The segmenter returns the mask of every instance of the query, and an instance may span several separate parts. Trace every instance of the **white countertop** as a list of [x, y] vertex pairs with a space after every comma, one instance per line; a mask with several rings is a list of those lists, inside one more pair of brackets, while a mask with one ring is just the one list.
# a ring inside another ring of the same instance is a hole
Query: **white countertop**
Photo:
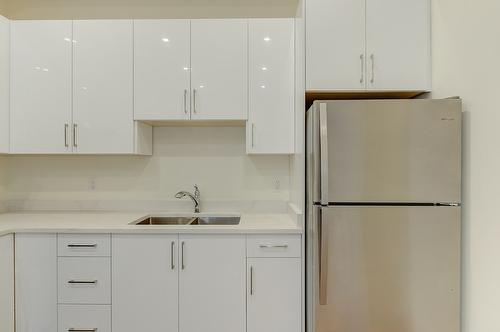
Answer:
[[[173, 225], [136, 225], [130, 224], [140, 220], [147, 216], [147, 213], [100, 212], [85, 212], [21, 212], [0, 214], [0, 236], [11, 233], [27, 232], [80, 233], [248, 233], [274, 233], [293, 233], [300, 234], [302, 230], [288, 214], [241, 214], [241, 219], [239, 225], [195, 225], [191, 226]], [[180, 213], [155, 213], [154, 216], [192, 216], [192, 214]], [[218, 213], [203, 214], [199, 216], [212, 215], [225, 215], [234, 216], [239, 214]]]

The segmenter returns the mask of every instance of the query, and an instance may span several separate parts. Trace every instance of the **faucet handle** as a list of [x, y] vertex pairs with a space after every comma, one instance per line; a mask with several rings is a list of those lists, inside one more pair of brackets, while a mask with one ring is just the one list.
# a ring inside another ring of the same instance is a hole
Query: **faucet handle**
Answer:
[[200, 197], [200, 193], [199, 188], [197, 184], [194, 185], [195, 190], [194, 194], [196, 198], [199, 198]]

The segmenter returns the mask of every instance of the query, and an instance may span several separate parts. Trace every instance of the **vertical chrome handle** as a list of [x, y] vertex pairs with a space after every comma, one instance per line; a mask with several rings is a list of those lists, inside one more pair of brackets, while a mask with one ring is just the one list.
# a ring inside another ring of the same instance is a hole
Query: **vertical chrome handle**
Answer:
[[321, 103], [320, 106], [320, 157], [320, 172], [321, 182], [320, 186], [321, 190], [321, 205], [328, 205], [329, 201], [329, 191], [328, 166], [329, 162], [328, 157], [328, 134], [327, 111], [327, 103]]
[[69, 147], [68, 140], [68, 132], [69, 126], [68, 124], [64, 124], [64, 141], [65, 147]]
[[364, 65], [365, 67], [364, 54], [362, 54], [360, 55], [361, 71], [361, 75], [360, 82], [361, 84], [364, 83], [365, 72]]
[[327, 296], [328, 274], [328, 236], [327, 223], [323, 219], [322, 213], [322, 209], [319, 209], [319, 266], [319, 301], [320, 305], [327, 305]]
[[184, 89], [184, 113], [188, 114], [187, 113], [187, 89]]
[[252, 123], [251, 132], [251, 142], [252, 148], [255, 147], [255, 143], [254, 139], [255, 133], [255, 125], [256, 124]]
[[78, 147], [77, 140], [77, 129], [78, 125], [77, 124], [73, 124], [73, 145], [74, 147]]
[[252, 265], [250, 268], [250, 295], [253, 295], [254, 293], [254, 284], [253, 279], [254, 269]]
[[185, 243], [186, 242], [182, 241], [181, 246], [181, 267], [183, 271], [185, 268], [184, 253]]
[[196, 99], [197, 91], [196, 89], [193, 89], [193, 112], [196, 113], [197, 113], [196, 103]]
[[174, 256], [175, 245], [175, 241], [172, 241], [171, 244], [171, 269], [173, 270], [175, 269]]
[[372, 54], [370, 55], [371, 63], [371, 78], [370, 82], [373, 83], [374, 83], [375, 79], [375, 58], [374, 54]]

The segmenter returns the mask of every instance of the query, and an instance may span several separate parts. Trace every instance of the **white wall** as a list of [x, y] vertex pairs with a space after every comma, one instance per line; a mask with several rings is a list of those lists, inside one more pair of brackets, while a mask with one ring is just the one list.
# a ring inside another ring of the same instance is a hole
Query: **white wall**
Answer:
[[201, 187], [203, 210], [270, 210], [280, 209], [285, 213], [289, 195], [289, 156], [246, 156], [245, 151], [245, 127], [163, 127], [154, 129], [154, 157], [126, 156], [9, 156], [8, 171], [8, 189], [10, 205], [15, 209], [126, 209], [130, 210], [145, 209], [193, 209], [190, 200], [176, 200], [173, 195], [180, 190], [191, 190], [195, 182]]
[[500, 67], [499, 63], [500, 49], [500, 23], [499, 18], [500, 0], [433, 0], [433, 97], [445, 97], [456, 94], [463, 98], [465, 115], [464, 134], [464, 175], [463, 252], [464, 256], [463, 277], [463, 332], [483, 332], [500, 331], [500, 212], [499, 208], [500, 196], [500, 82]]

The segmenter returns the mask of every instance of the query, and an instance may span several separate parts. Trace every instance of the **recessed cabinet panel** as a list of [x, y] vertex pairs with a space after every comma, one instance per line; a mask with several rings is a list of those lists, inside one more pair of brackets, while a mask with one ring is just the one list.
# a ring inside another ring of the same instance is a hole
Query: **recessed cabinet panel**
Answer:
[[246, 332], [246, 296], [245, 292], [246, 274], [245, 237], [241, 235], [197, 235], [181, 234], [179, 238], [180, 248], [179, 263], [181, 267], [179, 282], [179, 332]]
[[368, 90], [430, 90], [431, 86], [430, 80], [431, 76], [430, 29], [430, 0], [367, 0], [367, 37], [367, 58]]
[[72, 133], [74, 151], [80, 153], [134, 153], [133, 90], [133, 24], [131, 20], [86, 20], [73, 22], [74, 39], [73, 62], [73, 124]]
[[70, 140], [71, 108], [71, 83], [72, 21], [11, 21], [11, 153], [66, 153], [72, 151]]
[[311, 91], [346, 90], [364, 90], [366, 81], [365, 72], [365, 0], [307, 0], [306, 5], [306, 90]]
[[191, 20], [191, 53], [192, 65], [191, 88], [191, 99], [192, 105], [191, 118], [197, 120], [247, 120], [247, 20], [239, 19], [225, 19], [211, 20]]
[[249, 23], [249, 118], [247, 124], [247, 152], [258, 154], [289, 154], [294, 152], [294, 25], [293, 19], [251, 19]]
[[190, 118], [190, 20], [135, 20], [134, 25], [134, 88], [135, 98], [134, 119], [139, 120], [185, 120]]

